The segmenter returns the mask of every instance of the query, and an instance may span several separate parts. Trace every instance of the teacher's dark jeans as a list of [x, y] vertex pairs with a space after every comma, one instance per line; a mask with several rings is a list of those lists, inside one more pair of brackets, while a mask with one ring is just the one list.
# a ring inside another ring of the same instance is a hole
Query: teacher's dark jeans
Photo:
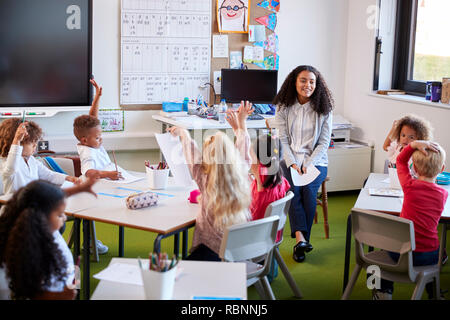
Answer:
[[[438, 263], [439, 257], [439, 249], [435, 251], [425, 252], [413, 252], [413, 266], [421, 266], [434, 265]], [[383, 279], [381, 279], [381, 291], [391, 293], [392, 295], [394, 289], [393, 282]], [[426, 290], [428, 294], [429, 300], [434, 298], [433, 284], [431, 282], [426, 285]], [[394, 261], [398, 261], [399, 257], [399, 253], [387, 252]]]
[[295, 231], [301, 231], [306, 240], [309, 242], [317, 204], [317, 195], [319, 188], [324, 180], [326, 179], [327, 173], [327, 167], [321, 166], [315, 166], [320, 172], [320, 174], [314, 181], [308, 185], [302, 186], [294, 186], [289, 167], [288, 169], [284, 160], [280, 164], [283, 174], [291, 186], [290, 190], [295, 194], [291, 202], [289, 213], [289, 217], [291, 229], [291, 237], [295, 238]]

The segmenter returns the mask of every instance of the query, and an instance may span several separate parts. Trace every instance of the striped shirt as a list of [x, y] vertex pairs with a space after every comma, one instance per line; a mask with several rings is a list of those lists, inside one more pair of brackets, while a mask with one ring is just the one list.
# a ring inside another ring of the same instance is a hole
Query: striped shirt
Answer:
[[328, 166], [328, 158], [327, 151], [331, 140], [332, 122], [332, 112], [326, 115], [316, 113], [308, 102], [302, 105], [297, 101], [294, 105], [287, 107], [282, 107], [278, 106], [275, 118], [275, 126], [279, 131], [280, 142], [283, 150], [283, 158], [286, 162], [287, 168], [294, 164], [300, 167], [302, 166], [307, 167], [311, 164], [318, 166]]

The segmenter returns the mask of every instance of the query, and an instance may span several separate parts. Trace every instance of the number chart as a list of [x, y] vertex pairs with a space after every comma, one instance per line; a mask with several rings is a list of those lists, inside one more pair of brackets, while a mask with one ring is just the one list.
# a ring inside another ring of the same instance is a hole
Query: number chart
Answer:
[[164, 101], [171, 101], [182, 102], [184, 97], [196, 98], [199, 93], [208, 101], [209, 95], [208, 87], [199, 88], [209, 82], [210, 74], [211, 52], [211, 0], [121, 0], [121, 72], [120, 101], [121, 105], [134, 104], [160, 104]]

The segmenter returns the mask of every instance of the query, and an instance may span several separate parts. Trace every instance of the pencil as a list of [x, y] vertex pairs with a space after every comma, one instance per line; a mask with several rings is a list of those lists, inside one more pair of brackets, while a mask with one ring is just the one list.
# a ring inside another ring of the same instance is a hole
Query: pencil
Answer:
[[114, 150], [112, 150], [113, 157], [116, 171], [117, 173], [118, 171], [117, 163]]

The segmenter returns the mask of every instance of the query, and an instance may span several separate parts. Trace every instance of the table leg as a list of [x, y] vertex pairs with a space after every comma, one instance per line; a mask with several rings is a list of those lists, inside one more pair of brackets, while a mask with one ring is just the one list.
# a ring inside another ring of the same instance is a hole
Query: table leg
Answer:
[[164, 236], [160, 234], [159, 233], [154, 242], [153, 251], [155, 253], [159, 254], [161, 249], [161, 240], [162, 240]]
[[440, 242], [439, 257], [439, 268], [441, 271], [442, 265], [443, 253], [446, 246], [447, 227], [447, 225], [448, 224], [444, 223], [442, 225], [442, 230]]
[[180, 234], [178, 233], [177, 232], [174, 236], [174, 254], [178, 259], [179, 253], [179, 242]]
[[89, 300], [90, 296], [90, 259], [89, 261], [90, 253], [90, 221], [83, 219], [83, 296], [85, 300]]
[[182, 254], [182, 258], [183, 260], [186, 259], [188, 251], [188, 229], [185, 229], [183, 232]]
[[345, 251], [344, 274], [343, 285], [343, 292], [344, 292], [348, 282], [349, 272], [350, 257], [351, 245], [351, 236], [352, 228], [351, 217], [351, 213], [348, 215], [347, 222], [346, 238]]
[[[80, 227], [81, 221], [79, 218], [75, 218], [73, 224], [73, 231], [74, 243], [73, 241], [74, 249], [73, 256], [75, 264], [78, 260], [79, 255], [80, 257]], [[76, 300], [80, 300], [80, 290], [77, 290], [77, 293]]]
[[124, 255], [124, 228], [123, 226], [119, 226], [119, 257], [123, 257]]

